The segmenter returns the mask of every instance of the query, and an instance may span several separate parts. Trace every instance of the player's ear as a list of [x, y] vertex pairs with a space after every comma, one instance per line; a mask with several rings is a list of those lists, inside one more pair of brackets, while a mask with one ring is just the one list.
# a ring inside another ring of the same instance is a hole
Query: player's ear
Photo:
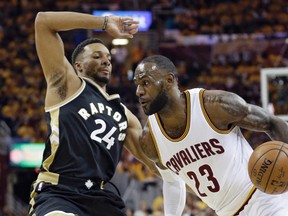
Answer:
[[175, 81], [175, 79], [176, 79], [174, 74], [172, 73], [168, 73], [166, 77], [166, 81], [167, 87], [172, 87]]
[[74, 69], [75, 69], [77, 74], [81, 73], [79, 74], [81, 74], [83, 70], [82, 68], [82, 64], [79, 62], [75, 62], [74, 65]]

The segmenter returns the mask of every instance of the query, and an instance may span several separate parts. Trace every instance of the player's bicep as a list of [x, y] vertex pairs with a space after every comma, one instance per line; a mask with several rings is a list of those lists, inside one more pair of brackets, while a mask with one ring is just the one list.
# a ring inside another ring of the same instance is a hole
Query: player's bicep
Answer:
[[47, 19], [49, 19], [46, 13], [40, 12], [37, 16], [35, 20], [35, 37], [36, 49], [46, 80], [49, 81], [50, 77], [55, 73], [61, 74], [66, 70], [68, 63], [64, 53], [64, 46], [59, 34], [50, 28]]
[[236, 125], [243, 128], [255, 131], [264, 132], [268, 131], [270, 126], [271, 120], [271, 115], [261, 107], [250, 104], [246, 102], [243, 98], [238, 95], [231, 92], [219, 91], [214, 91], [215, 94], [211, 94], [206, 97], [206, 103], [208, 100], [208, 104], [215, 104], [213, 111], [219, 117], [215, 118], [220, 122], [225, 122], [229, 126]]
[[225, 130], [229, 129], [231, 126], [236, 124], [248, 114], [248, 108], [247, 104], [244, 99], [237, 95], [233, 93], [219, 90], [206, 90], [203, 94], [203, 101], [204, 107], [210, 120], [218, 129]]

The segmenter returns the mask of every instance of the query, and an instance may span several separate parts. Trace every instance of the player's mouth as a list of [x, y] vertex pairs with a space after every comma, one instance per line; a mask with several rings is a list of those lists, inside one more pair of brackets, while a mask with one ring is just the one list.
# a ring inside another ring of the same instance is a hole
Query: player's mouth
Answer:
[[110, 70], [109, 70], [105, 68], [101, 68], [103, 69], [99, 69], [98, 71], [104, 74], [109, 75], [110, 74]]
[[139, 101], [142, 107], [143, 106], [144, 107], [145, 106], [149, 103], [148, 102], [147, 100], [142, 100], [140, 99]]

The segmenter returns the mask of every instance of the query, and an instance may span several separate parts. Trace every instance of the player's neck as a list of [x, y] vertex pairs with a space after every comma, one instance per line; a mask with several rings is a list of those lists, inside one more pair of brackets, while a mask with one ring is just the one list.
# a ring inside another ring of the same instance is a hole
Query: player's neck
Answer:
[[[181, 100], [174, 100], [174, 104], [172, 108], [171, 106], [169, 110], [165, 113], [158, 113], [162, 126], [167, 134], [172, 138], [178, 138], [182, 136], [186, 128], [187, 120], [187, 113], [186, 98], [184, 94], [184, 98], [182, 95], [180, 99]], [[176, 101], [177, 102], [179, 103], [177, 105]]]
[[171, 97], [168, 103], [165, 107], [165, 108], [161, 110], [158, 114], [163, 124], [168, 125], [166, 126], [172, 127], [176, 126], [179, 127], [179, 125], [185, 125], [187, 113], [186, 98], [184, 93], [181, 93], [180, 91], [174, 96], [176, 97]]

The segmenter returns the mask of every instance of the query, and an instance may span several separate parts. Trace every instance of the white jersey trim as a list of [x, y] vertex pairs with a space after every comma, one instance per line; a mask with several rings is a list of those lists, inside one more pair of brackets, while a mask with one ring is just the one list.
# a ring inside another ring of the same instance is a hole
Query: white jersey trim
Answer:
[[44, 215], [45, 216], [58, 216], [63, 215], [72, 216], [76, 216], [76, 214], [71, 213], [67, 213], [63, 211], [57, 210], [50, 212]]

